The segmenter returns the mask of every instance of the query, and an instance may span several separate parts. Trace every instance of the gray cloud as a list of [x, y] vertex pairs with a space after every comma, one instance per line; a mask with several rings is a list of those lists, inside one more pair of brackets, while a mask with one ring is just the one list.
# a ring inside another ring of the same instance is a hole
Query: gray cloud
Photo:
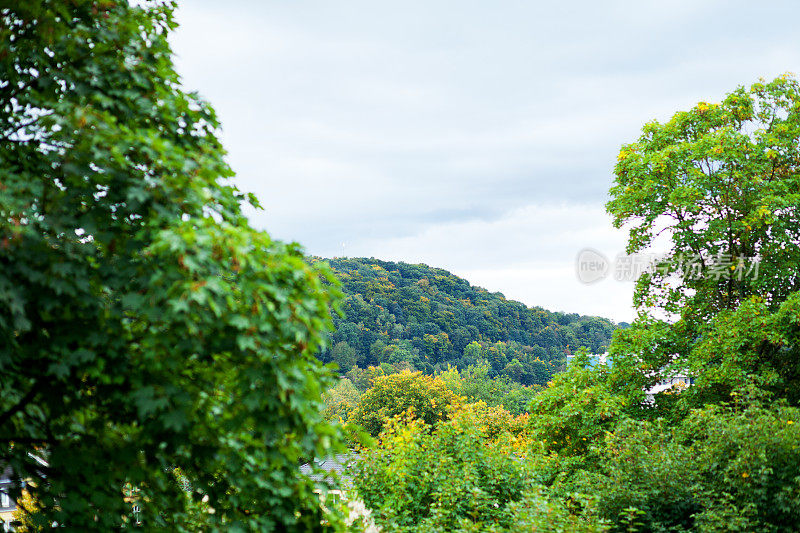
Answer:
[[[186, 88], [197, 89], [214, 104], [224, 125], [223, 139], [240, 188], [257, 193], [266, 211], [250, 213], [255, 224], [278, 237], [302, 242], [311, 253], [334, 256], [344, 248], [364, 255], [393, 255], [388, 243], [410, 254], [433, 258], [441, 266], [461, 271], [508, 268], [509, 257], [526, 269], [541, 258], [519, 248], [520, 238], [508, 238], [500, 232], [519, 230], [503, 222], [530, 208], [573, 205], [576, 217], [589, 226], [608, 223], [601, 213], [591, 220], [576, 215], [590, 208], [600, 213], [610, 184], [618, 146], [637, 137], [643, 123], [654, 118], [666, 119], [677, 110], [702, 100], [718, 100], [738, 85], [799, 68], [800, 50], [795, 26], [800, 10], [793, 2], [772, 2], [768, 7], [749, 2], [501, 2], [413, 0], [399, 4], [365, 1], [185, 1], [177, 14], [182, 26], [172, 39]], [[546, 229], [556, 237], [553, 253], [562, 258], [573, 256], [561, 219]], [[528, 294], [519, 287], [519, 273], [509, 277], [509, 288], [493, 287], [509, 294]], [[471, 240], [446, 237], [448, 231], [471, 227]], [[607, 313], [617, 315], [630, 311], [615, 307]]]

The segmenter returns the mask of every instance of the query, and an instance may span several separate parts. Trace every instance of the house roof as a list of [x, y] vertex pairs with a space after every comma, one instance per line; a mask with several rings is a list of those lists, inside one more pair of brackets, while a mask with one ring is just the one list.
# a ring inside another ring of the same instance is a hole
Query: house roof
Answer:
[[[352, 482], [353, 469], [360, 458], [358, 454], [352, 453], [347, 454], [338, 454], [320, 459], [321, 458], [314, 458], [313, 463], [306, 463], [300, 466], [301, 473], [307, 476], [317, 483], [322, 481], [333, 482], [337, 479], [344, 485], [350, 485]], [[325, 474], [319, 472], [324, 470]]]

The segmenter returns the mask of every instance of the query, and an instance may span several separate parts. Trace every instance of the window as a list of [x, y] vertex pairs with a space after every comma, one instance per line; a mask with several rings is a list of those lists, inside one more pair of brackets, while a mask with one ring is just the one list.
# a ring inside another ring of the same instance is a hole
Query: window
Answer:
[[12, 506], [11, 503], [11, 499], [7, 493], [8, 485], [6, 485], [0, 488], [0, 507], [4, 508], [8, 508]]

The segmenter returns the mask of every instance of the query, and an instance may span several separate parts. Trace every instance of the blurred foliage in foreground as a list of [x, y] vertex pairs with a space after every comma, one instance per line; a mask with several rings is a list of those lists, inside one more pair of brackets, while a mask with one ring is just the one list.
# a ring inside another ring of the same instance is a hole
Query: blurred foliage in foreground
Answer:
[[[321, 394], [332, 378], [313, 356], [332, 325], [329, 310], [337, 294], [334, 280], [324, 268], [309, 266], [299, 245], [279, 243], [249, 225], [242, 205], [259, 206], [256, 198], [236, 190], [217, 135], [220, 126], [213, 108], [196, 94], [183, 91], [167, 37], [175, 26], [173, 2], [110, 0], [0, 2], [0, 332], [0, 472], [12, 469], [11, 498], [24, 503], [22, 482], [33, 504], [22, 519], [28, 529], [57, 527], [72, 531], [112, 531], [131, 526], [134, 502], [122, 493], [127, 486], [136, 492], [142, 529], [153, 531], [292, 531], [332, 529], [336, 517], [323, 514], [314, 484], [297, 471], [301, 458], [335, 452], [339, 434], [322, 416]], [[174, 480], [176, 467], [191, 481], [188, 492]]]

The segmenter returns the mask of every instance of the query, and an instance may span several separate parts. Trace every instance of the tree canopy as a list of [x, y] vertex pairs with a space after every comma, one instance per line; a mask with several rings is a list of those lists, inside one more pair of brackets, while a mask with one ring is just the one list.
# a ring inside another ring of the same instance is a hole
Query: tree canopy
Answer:
[[373, 386], [362, 395], [352, 415], [351, 420], [365, 429], [373, 436], [377, 436], [388, 420], [396, 416], [407, 415], [411, 418], [418, 418], [430, 425], [447, 418], [452, 407], [459, 403], [459, 399], [449, 390], [444, 382], [439, 379], [424, 375], [419, 372], [405, 372], [377, 378]]
[[[213, 510], [202, 517], [205, 531], [320, 529], [322, 512], [310, 481], [297, 475], [299, 459], [327, 454], [338, 437], [322, 416], [321, 390], [328, 378], [313, 356], [330, 326], [331, 276], [305, 262], [299, 246], [282, 244], [251, 228], [241, 210], [244, 203], [259, 206], [255, 198], [237, 191], [217, 136], [219, 124], [211, 106], [196, 94], [182, 90], [166, 35], [175, 27], [172, 2], [78, 1], [5, 2], [0, 9], [0, 421], [0, 465], [13, 468], [17, 482], [11, 495], [20, 497], [19, 480], [29, 480], [41, 524], [56, 523], [77, 530], [112, 530], [130, 521], [131, 501], [123, 497], [123, 488], [130, 487], [141, 507], [142, 526], [152, 530], [192, 530], [192, 505], [205, 497]], [[188, 493], [175, 480], [176, 468], [189, 483]]]
[[799, 82], [788, 75], [769, 82], [757, 82], [748, 89], [740, 86], [719, 103], [700, 102], [690, 110], [676, 113], [667, 123], [647, 122], [638, 141], [623, 146], [619, 153], [608, 211], [613, 215], [615, 227], [629, 227], [628, 253], [646, 250], [658, 235], [668, 238], [670, 249], [658, 269], [639, 278], [636, 302], [640, 307], [657, 306], [675, 313], [680, 307], [685, 317], [695, 316], [703, 322], [722, 309], [733, 309], [750, 297], [759, 298], [775, 308], [800, 288], [796, 265], [800, 264], [800, 230], [796, 221], [800, 220], [800, 117]]

